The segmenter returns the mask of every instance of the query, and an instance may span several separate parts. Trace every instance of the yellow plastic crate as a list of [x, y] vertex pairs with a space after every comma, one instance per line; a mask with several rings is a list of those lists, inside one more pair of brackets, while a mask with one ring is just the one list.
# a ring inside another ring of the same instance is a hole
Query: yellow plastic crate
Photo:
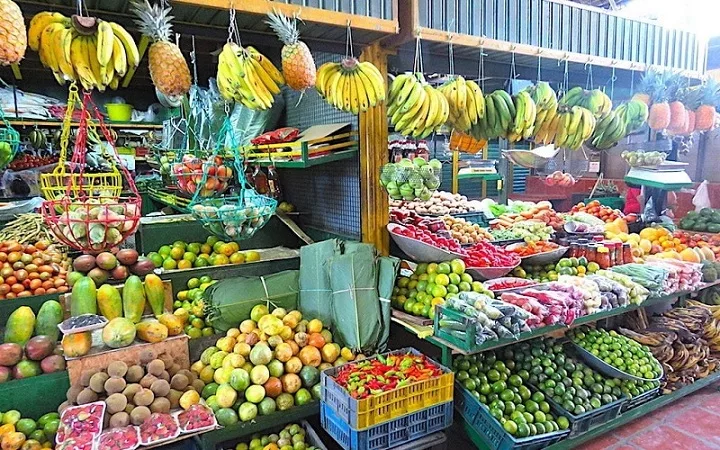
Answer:
[[[391, 391], [359, 400], [351, 397], [348, 392], [334, 380], [342, 366], [327, 369], [321, 373], [322, 391], [322, 402], [326, 404], [353, 429], [357, 431], [365, 429], [432, 406], [453, 400], [453, 392], [454, 374], [451, 370], [432, 360], [444, 372], [441, 376], [432, 379], [415, 382]], [[413, 348], [405, 348], [383, 354], [384, 356], [391, 355], [402, 355], [410, 353], [414, 355], [422, 354]]]
[[279, 160], [297, 160], [306, 161], [311, 158], [326, 154], [330, 152], [348, 149], [357, 146], [357, 132], [351, 131], [331, 135], [317, 139], [307, 140], [300, 139], [294, 142], [274, 144], [258, 145], [248, 145], [240, 148], [241, 152], [247, 162], [255, 162]]

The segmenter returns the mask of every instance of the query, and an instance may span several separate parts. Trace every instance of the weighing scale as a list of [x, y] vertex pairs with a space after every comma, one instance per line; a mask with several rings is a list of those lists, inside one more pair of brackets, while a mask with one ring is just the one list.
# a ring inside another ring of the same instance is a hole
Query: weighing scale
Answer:
[[670, 161], [666, 161], [655, 167], [635, 167], [630, 169], [624, 180], [625, 182], [646, 187], [646, 201], [652, 198], [655, 211], [659, 218], [665, 208], [666, 198], [666, 191], [678, 191], [684, 188], [692, 187], [693, 183], [691, 179], [685, 171], [688, 164], [683, 162]]

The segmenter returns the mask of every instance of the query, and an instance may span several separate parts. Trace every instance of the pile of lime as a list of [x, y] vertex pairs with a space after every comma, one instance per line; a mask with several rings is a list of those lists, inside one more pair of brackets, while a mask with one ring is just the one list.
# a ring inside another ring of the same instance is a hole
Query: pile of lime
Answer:
[[215, 330], [205, 322], [203, 292], [210, 286], [217, 282], [207, 275], [191, 278], [187, 281], [185, 289], [178, 292], [173, 306], [174, 310], [174, 314], [183, 320], [187, 324], [184, 330], [191, 340], [215, 334]]
[[570, 426], [569, 420], [563, 416], [555, 417], [551, 412], [550, 406], [542, 392], [534, 392], [528, 387], [529, 374], [526, 370], [524, 375], [512, 373], [517, 365], [510, 357], [504, 361], [498, 358], [495, 352], [491, 351], [476, 355], [457, 357], [453, 363], [456, 379], [476, 398], [488, 408], [490, 413], [503, 427], [506, 432], [515, 437], [520, 438], [540, 435], [566, 429]]
[[253, 435], [251, 441], [236, 444], [235, 450], [262, 450], [267, 449], [290, 450], [314, 450], [318, 448], [309, 443], [307, 438], [305, 429], [298, 424], [288, 424], [278, 433], [274, 433], [267, 435]]
[[568, 333], [573, 342], [602, 360], [609, 365], [621, 371], [636, 377], [651, 380], [659, 378], [663, 373], [663, 369], [648, 347], [619, 334], [613, 330], [596, 329], [583, 326]]
[[514, 346], [513, 355], [516, 365], [517, 373], [528, 378], [529, 383], [539, 389], [569, 413], [578, 416], [616, 401], [622, 397], [622, 380], [607, 378], [570, 356], [566, 355], [563, 346], [555, 340], [550, 338], [544, 338]]

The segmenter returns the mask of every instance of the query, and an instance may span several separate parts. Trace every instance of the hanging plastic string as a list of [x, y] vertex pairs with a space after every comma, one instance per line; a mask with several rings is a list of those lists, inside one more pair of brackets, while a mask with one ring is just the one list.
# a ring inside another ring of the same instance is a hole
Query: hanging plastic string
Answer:
[[192, 50], [190, 54], [192, 67], [193, 67], [193, 78], [196, 84], [198, 79], [197, 68], [196, 49], [195, 40], [195, 36], [191, 34], [191, 40]]
[[539, 50], [538, 53], [537, 72], [537, 82], [538, 84], [541, 80], [541, 72], [542, 54], [542, 50]]
[[610, 97], [611, 101], [614, 101], [614, 87], [616, 79], [617, 79], [616, 74], [616, 70], [614, 66], [612, 68], [612, 72], [610, 82]]
[[587, 69], [586, 88], [587, 90], [591, 90], [594, 89], [593, 70], [593, 65], [589, 62], [585, 64], [586, 71]]
[[630, 91], [631, 95], [634, 94], [634, 70], [631, 70], [631, 76]]
[[511, 57], [510, 77], [510, 81], [511, 81], [515, 80], [518, 76], [516, 68], [514, 45], [513, 47]]
[[416, 74], [417, 72], [424, 73], [424, 66], [422, 54], [421, 41], [419, 33], [416, 38], [415, 53], [413, 70]]
[[449, 68], [449, 74], [452, 78], [455, 74], [454, 61], [454, 53], [452, 40], [452, 36], [450, 35], [449, 34], [448, 46]]
[[484, 47], [481, 46], [480, 49], [479, 67], [480, 77], [481, 89], [484, 93], [485, 91], [485, 72], [484, 59], [485, 55], [484, 51]]
[[[569, 88], [569, 74], [568, 59], [566, 56], [565, 60], [564, 69], [563, 79], [562, 90], [563, 94], [567, 92]], [[562, 96], [558, 95], [558, 99]]]
[[346, 50], [345, 55], [346, 57], [355, 58], [354, 56], [353, 43], [352, 37], [351, 24], [350, 20], [348, 20], [346, 26]]

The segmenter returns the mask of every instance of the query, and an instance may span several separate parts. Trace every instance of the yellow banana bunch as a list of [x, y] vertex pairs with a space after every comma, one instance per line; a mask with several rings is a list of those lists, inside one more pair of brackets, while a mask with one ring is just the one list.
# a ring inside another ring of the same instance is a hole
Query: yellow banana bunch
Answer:
[[609, 114], [612, 109], [612, 102], [608, 96], [602, 91], [598, 89], [586, 90], [580, 87], [574, 87], [567, 92], [560, 100], [560, 104], [571, 106], [579, 106], [587, 109], [597, 118], [601, 118]]
[[396, 132], [419, 139], [424, 138], [436, 131], [447, 121], [450, 111], [447, 99], [436, 89], [428, 84], [421, 73], [404, 73], [397, 76], [391, 84], [388, 96], [388, 110], [387, 114]]
[[538, 82], [537, 84], [526, 89], [535, 103], [537, 110], [536, 117], [532, 132], [531, 138], [538, 144], [545, 145], [552, 142], [557, 126], [557, 121], [554, 120], [557, 114], [558, 103], [555, 91], [552, 88], [547, 82]]
[[445, 97], [448, 103], [450, 111], [449, 110], [448, 124], [454, 129], [465, 132], [467, 131], [480, 120], [484, 118], [486, 109], [485, 100], [481, 89], [475, 81], [465, 79], [459, 75], [453, 77], [438, 88], [439, 92]]
[[637, 130], [647, 121], [649, 114], [649, 109], [646, 103], [638, 100], [631, 100], [627, 103], [625, 103], [616, 108], [616, 112], [622, 116], [625, 123], [627, 134]]
[[318, 68], [315, 85], [316, 89], [326, 100], [329, 104], [343, 111], [354, 114], [367, 111], [368, 107], [374, 107], [384, 102], [386, 97], [385, 80], [379, 70], [371, 63], [366, 61], [361, 62], [354, 58], [344, 58], [340, 63], [328, 62]]
[[233, 42], [227, 42], [218, 57], [218, 69], [216, 78], [218, 89], [222, 97], [230, 101], [235, 101], [253, 110], [264, 110], [270, 108], [274, 102], [274, 96], [281, 93], [280, 87], [286, 83], [281, 73], [272, 63], [269, 59], [252, 47], [244, 48]]
[[28, 41], [30, 48], [38, 52], [42, 64], [52, 70], [57, 81], [62, 85], [67, 81], [79, 81], [86, 90], [96, 88], [102, 92], [107, 86], [115, 90], [129, 69], [137, 67], [140, 58], [138, 49], [131, 35], [122, 27], [115, 23], [87, 17], [82, 21], [75, 21], [57, 12], [42, 11], [33, 17], [28, 28]]
[[527, 91], [521, 91], [514, 97], [515, 114], [511, 128], [507, 135], [508, 142], [517, 142], [523, 139], [527, 139], [533, 135], [537, 111], [535, 103]]
[[585, 108], [578, 106], [571, 107], [563, 105], [559, 108], [557, 128], [554, 140], [556, 147], [565, 147], [574, 150], [579, 149], [583, 142], [591, 137], [595, 128], [596, 120], [592, 113]]

